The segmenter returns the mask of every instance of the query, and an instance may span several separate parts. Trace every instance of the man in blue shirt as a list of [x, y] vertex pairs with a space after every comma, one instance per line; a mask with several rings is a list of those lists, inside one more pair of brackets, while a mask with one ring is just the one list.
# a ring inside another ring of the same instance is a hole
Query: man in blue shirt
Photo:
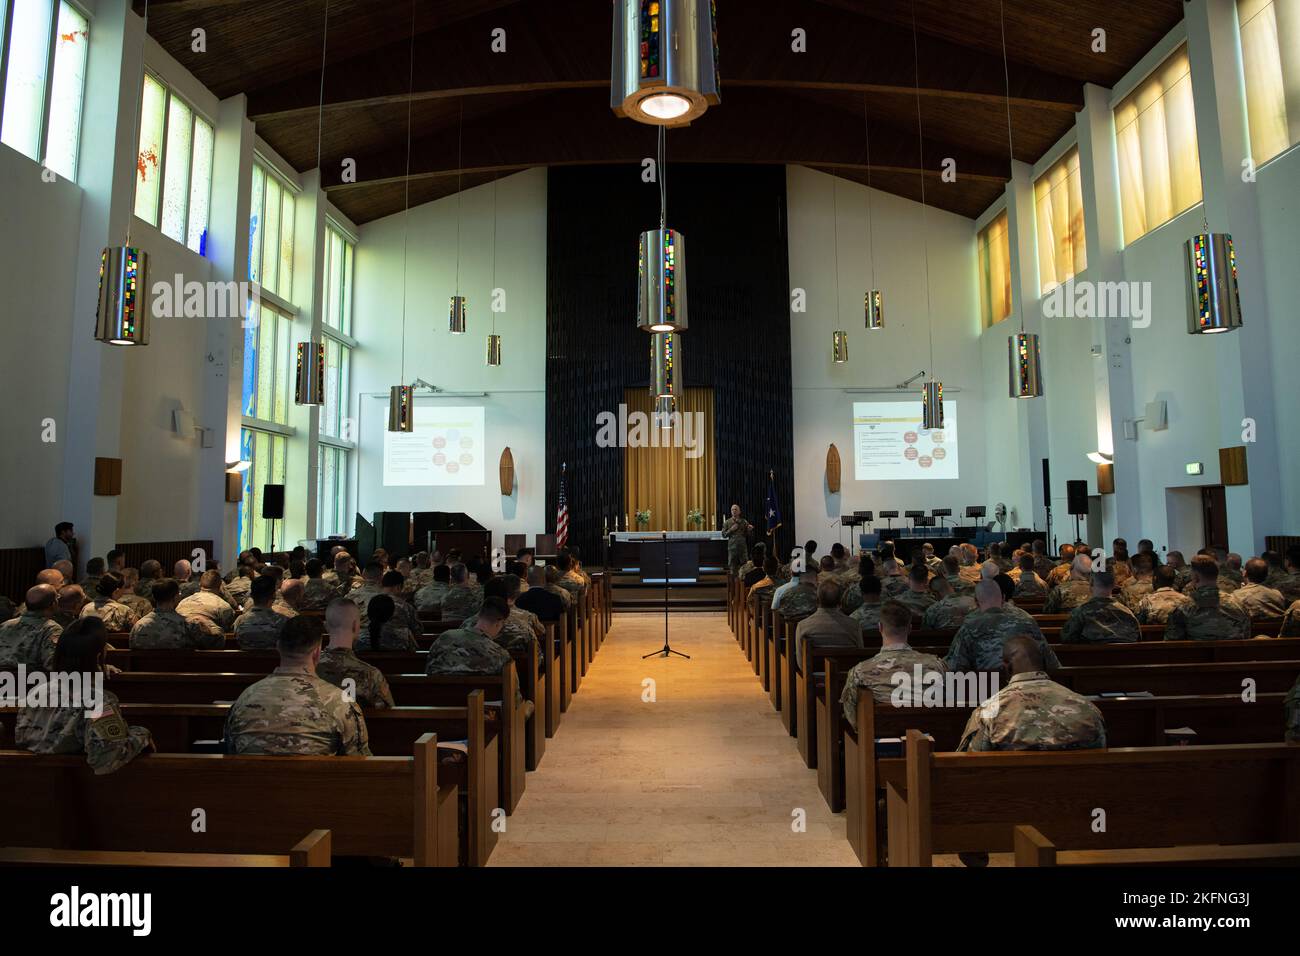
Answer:
[[71, 549], [75, 543], [74, 525], [69, 522], [61, 522], [54, 527], [55, 535], [47, 541], [44, 547], [46, 568], [52, 568], [56, 562], [64, 560], [75, 563]]

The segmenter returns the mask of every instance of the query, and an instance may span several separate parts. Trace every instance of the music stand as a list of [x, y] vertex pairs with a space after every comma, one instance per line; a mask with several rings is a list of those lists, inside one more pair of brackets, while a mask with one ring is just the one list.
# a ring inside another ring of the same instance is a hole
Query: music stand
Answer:
[[911, 520], [912, 524], [912, 529], [914, 532], [918, 524], [918, 519], [923, 519], [925, 515], [924, 511], [918, 510], [909, 510], [905, 512], [905, 518]]
[[943, 519], [951, 516], [952, 512], [951, 508], [942, 508], [938, 509], [932, 509], [930, 517], [939, 519], [940, 526], [944, 525]]
[[690, 660], [690, 656], [671, 648], [669, 641], [669, 603], [668, 599], [669, 583], [669, 560], [667, 531], [665, 530], [662, 535], [664, 558], [664, 621], [665, 625], [664, 642], [662, 649], [643, 655], [643, 660], [653, 656], [661, 656], [666, 658], [673, 654]]
[[892, 530], [892, 519], [899, 517], [899, 512], [896, 510], [892, 510], [888, 511], [879, 511], [879, 517], [887, 519], [887, 530]]

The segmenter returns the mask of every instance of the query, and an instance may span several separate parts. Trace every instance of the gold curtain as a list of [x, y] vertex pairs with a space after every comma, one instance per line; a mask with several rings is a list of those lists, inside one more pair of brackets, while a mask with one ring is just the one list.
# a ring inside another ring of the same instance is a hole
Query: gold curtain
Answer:
[[1035, 186], [1040, 286], [1044, 292], [1086, 269], [1086, 248], [1079, 154], [1076, 148], [1071, 150], [1040, 177]]
[[1300, 0], [1238, 0], [1238, 12], [1252, 155], [1255, 165], [1259, 166], [1300, 140]]
[[980, 233], [978, 245], [981, 288], [981, 307], [984, 326], [988, 327], [1007, 318], [1011, 312], [1010, 266], [1008, 216], [1004, 211]]
[[[630, 438], [636, 439], [631, 423], [633, 414], [641, 412], [649, 423], [641, 433], [642, 439], [635, 448], [630, 439], [625, 449], [625, 510], [630, 530], [638, 530], [634, 512], [650, 509], [652, 518], [645, 530], [656, 531], [697, 530], [694, 526], [688, 527], [686, 517], [690, 510], [700, 510], [706, 527], [716, 527], [716, 465], [714, 435], [714, 396], [711, 388], [688, 388], [678, 395], [677, 408], [681, 415], [691, 417], [689, 422], [679, 422], [672, 433], [653, 427], [654, 401], [646, 388], [634, 388], [625, 390]], [[688, 441], [693, 444], [693, 451], [684, 447]], [[647, 446], [652, 440], [657, 446]]]

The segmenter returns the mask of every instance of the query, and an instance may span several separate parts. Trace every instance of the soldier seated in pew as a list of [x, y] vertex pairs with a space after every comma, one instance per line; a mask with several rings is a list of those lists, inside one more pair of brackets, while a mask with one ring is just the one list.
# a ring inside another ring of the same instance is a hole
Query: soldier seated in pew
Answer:
[[1062, 643], [1132, 643], [1140, 640], [1140, 625], [1133, 612], [1113, 596], [1115, 580], [1111, 571], [1093, 571], [1091, 585], [1091, 598], [1073, 610], [1062, 629]]
[[497, 596], [484, 597], [473, 628], [460, 628], [444, 632], [435, 639], [429, 650], [426, 671], [427, 675], [467, 675], [471, 674], [496, 675], [501, 673], [505, 665], [513, 662], [510, 654], [497, 641], [509, 615], [509, 608], [505, 600]]
[[234, 624], [234, 633], [240, 649], [268, 649], [276, 646], [280, 634], [289, 619], [273, 610], [273, 602], [276, 595], [277, 586], [275, 577], [262, 575], [254, 579], [250, 590], [252, 606], [237, 618]]
[[179, 586], [172, 578], [154, 580], [151, 591], [155, 609], [143, 617], [131, 628], [129, 646], [134, 649], [218, 649], [224, 647], [224, 635], [221, 629], [205, 618], [185, 618], [176, 610], [179, 603]]
[[[145, 727], [128, 726], [115, 695], [103, 688], [108, 631], [102, 618], [87, 615], [78, 619], [64, 629], [55, 648], [51, 670], [56, 675], [77, 675], [82, 692], [76, 700], [60, 700], [47, 706], [22, 706], [16, 721], [15, 742], [18, 747], [38, 754], [64, 754], [83, 753], [96, 775], [109, 774], [121, 768], [141, 752], [154, 749], [150, 733]], [[61, 680], [56, 686], [66, 689], [74, 685], [70, 680]]]
[[271, 674], [244, 690], [229, 710], [224, 733], [225, 752], [237, 755], [371, 755], [365, 721], [357, 701], [348, 699], [340, 688], [319, 676], [316, 669], [322, 653], [322, 626], [319, 618], [302, 615], [286, 620], [277, 642], [281, 663]]
[[[381, 708], [394, 706], [394, 700], [386, 677], [379, 669], [357, 657], [354, 648], [360, 629], [360, 614], [355, 602], [344, 598], [337, 598], [326, 608], [325, 621], [329, 644], [321, 653], [317, 666], [317, 674], [323, 679], [347, 691], [351, 690], [352, 698], [363, 708]], [[375, 631], [383, 630], [383, 613], [371, 612], [370, 619], [373, 640]]]
[[928, 586], [936, 601], [925, 610], [922, 625], [926, 630], [959, 628], [968, 616], [976, 607], [975, 601], [972, 595], [955, 593], [948, 577], [942, 574], [936, 574], [930, 581]]
[[97, 579], [95, 586], [95, 594], [90, 602], [85, 605], [80, 613], [82, 617], [96, 616], [103, 620], [106, 628], [110, 632], [128, 632], [137, 620], [135, 613], [119, 600], [125, 588], [124, 580], [121, 575], [115, 572], [106, 572]]
[[881, 650], [872, 657], [856, 664], [848, 674], [840, 701], [846, 719], [856, 731], [859, 695], [865, 690], [879, 703], [890, 703], [900, 685], [894, 676], [903, 673], [912, 693], [906, 694], [909, 706], [913, 703], [919, 705], [920, 686], [913, 683], [914, 675], [932, 672], [943, 674], [946, 670], [944, 663], [936, 657], [915, 650], [907, 643], [912, 621], [911, 611], [898, 601], [887, 601], [881, 606], [878, 626], [882, 641]]
[[1251, 638], [1251, 627], [1249, 618], [1234, 606], [1222, 604], [1218, 565], [1213, 558], [1200, 553], [1192, 562], [1192, 608], [1176, 608], [1169, 616], [1164, 636], [1164, 640], [1234, 640]]
[[[388, 594], [378, 594], [370, 598], [363, 611], [358, 607], [362, 632], [357, 644], [360, 649], [386, 651], [415, 651], [419, 649], [418, 641], [405, 618], [399, 615], [400, 600]], [[350, 595], [347, 599], [357, 603]]]

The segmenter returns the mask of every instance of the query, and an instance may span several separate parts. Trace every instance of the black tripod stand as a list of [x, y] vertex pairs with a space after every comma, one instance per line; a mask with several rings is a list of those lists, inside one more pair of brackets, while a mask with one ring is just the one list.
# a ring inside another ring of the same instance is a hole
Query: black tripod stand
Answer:
[[669, 604], [668, 600], [669, 582], [669, 557], [667, 547], [668, 542], [666, 530], [662, 534], [664, 556], [664, 644], [662, 649], [643, 655], [642, 660], [654, 656], [662, 656], [666, 658], [670, 655], [676, 655], [690, 660], [690, 656], [671, 648], [669, 641]]

